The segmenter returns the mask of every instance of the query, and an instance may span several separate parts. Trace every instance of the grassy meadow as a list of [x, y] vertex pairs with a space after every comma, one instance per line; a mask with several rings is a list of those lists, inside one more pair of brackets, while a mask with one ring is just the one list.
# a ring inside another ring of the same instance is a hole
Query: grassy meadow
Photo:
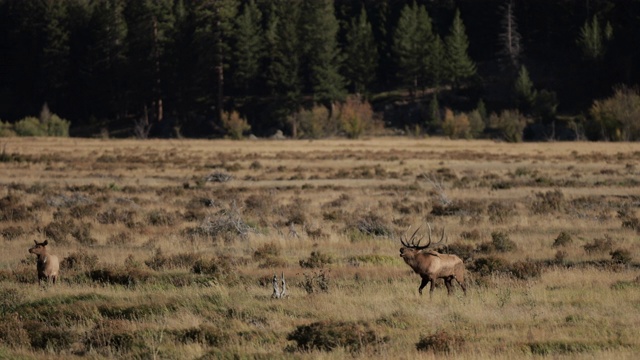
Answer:
[[[280, 359], [343, 359], [505, 359], [528, 358], [579, 359], [633, 359], [640, 351], [640, 143], [518, 143], [389, 137], [360, 140], [279, 141], [133, 140], [10, 138], [0, 143], [0, 359]], [[466, 261], [468, 290], [466, 297], [457, 285], [451, 297], [439, 283], [432, 297], [417, 294], [420, 278], [399, 258], [400, 236], [428, 222], [438, 236], [444, 228], [448, 242], [440, 251], [457, 254]], [[35, 257], [27, 252], [34, 240], [49, 240], [50, 251], [61, 258], [61, 277], [55, 286], [37, 284]], [[274, 274], [286, 276], [286, 297], [272, 298]]]

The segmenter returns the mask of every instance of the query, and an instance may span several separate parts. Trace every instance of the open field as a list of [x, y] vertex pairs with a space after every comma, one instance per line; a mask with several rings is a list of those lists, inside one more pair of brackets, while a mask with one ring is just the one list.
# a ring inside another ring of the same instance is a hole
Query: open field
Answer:
[[[117, 140], [39, 138], [1, 140], [0, 154], [0, 358], [189, 359], [285, 358], [480, 359], [548, 358], [560, 359], [633, 359], [640, 351], [640, 143], [507, 143], [390, 137], [362, 140], [279, 141]], [[441, 251], [460, 255], [467, 266], [468, 296], [457, 287], [452, 297], [440, 283], [432, 295], [418, 295], [419, 277], [399, 258], [399, 236], [429, 221], [438, 236], [444, 228], [449, 240]], [[55, 286], [38, 285], [35, 257], [27, 252], [34, 240], [49, 240], [51, 251], [61, 258], [61, 278]], [[285, 274], [288, 297], [271, 298], [273, 273]]]

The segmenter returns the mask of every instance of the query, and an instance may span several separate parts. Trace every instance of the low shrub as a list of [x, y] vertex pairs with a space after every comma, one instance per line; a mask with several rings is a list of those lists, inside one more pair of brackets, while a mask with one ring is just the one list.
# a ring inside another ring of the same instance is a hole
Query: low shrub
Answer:
[[445, 246], [446, 253], [454, 254], [458, 256], [464, 260], [470, 259], [473, 255], [475, 251], [475, 247], [470, 244], [465, 244], [458, 241], [451, 244]]
[[540, 192], [535, 194], [536, 198], [531, 204], [531, 210], [533, 214], [541, 215], [553, 213], [562, 210], [565, 201], [564, 199], [564, 195], [561, 190], [557, 189], [553, 191], [548, 191], [544, 193]]
[[597, 238], [592, 241], [594, 242], [584, 245], [583, 247], [587, 254], [605, 253], [611, 251], [613, 247], [613, 241], [606, 234], [604, 238]]
[[90, 349], [95, 349], [100, 353], [104, 355], [121, 354], [131, 351], [136, 341], [134, 334], [133, 327], [129, 321], [122, 320], [104, 319], [95, 325], [89, 332], [84, 341], [84, 345]]
[[19, 237], [25, 234], [26, 232], [22, 227], [18, 226], [8, 226], [8, 227], [1, 229], [0, 230], [0, 234], [4, 239], [9, 240], [14, 240]]
[[494, 224], [504, 223], [508, 219], [515, 214], [515, 206], [512, 204], [508, 205], [502, 202], [495, 201], [488, 204], [488, 209], [489, 221]]
[[287, 335], [287, 340], [296, 342], [295, 347], [290, 347], [289, 350], [310, 351], [314, 350], [327, 351], [331, 351], [337, 348], [343, 348], [352, 353], [361, 351], [364, 348], [378, 344], [388, 340], [376, 334], [374, 330], [365, 322], [347, 322], [321, 321], [306, 325], [298, 326], [295, 330]]
[[465, 343], [465, 339], [461, 336], [450, 333], [444, 330], [437, 330], [434, 334], [422, 337], [416, 345], [416, 349], [419, 351], [431, 351], [435, 353], [450, 353], [454, 351], [458, 351]]
[[29, 336], [31, 347], [35, 349], [52, 351], [57, 352], [68, 349], [75, 341], [79, 340], [79, 335], [66, 327], [55, 327], [40, 321], [33, 320], [23, 322], [23, 326]]
[[121, 285], [129, 287], [133, 287], [148, 282], [152, 277], [151, 273], [142, 269], [122, 268], [112, 267], [114, 268], [105, 267], [105, 268], [90, 270], [87, 275], [91, 280], [102, 284], [115, 285]]
[[492, 241], [480, 244], [477, 250], [482, 253], [487, 253], [496, 252], [503, 253], [517, 250], [517, 246], [509, 237], [507, 233], [500, 231], [491, 233]]
[[612, 261], [618, 264], [627, 264], [631, 263], [632, 259], [631, 251], [627, 249], [620, 249], [620, 248], [610, 252], [611, 257]]
[[541, 264], [530, 260], [526, 260], [524, 261], [519, 261], [512, 263], [509, 267], [510, 275], [518, 279], [526, 280], [538, 278], [540, 277], [542, 272], [542, 268]]
[[280, 256], [280, 248], [276, 243], [270, 242], [272, 243], [267, 243], [262, 245], [255, 250], [253, 254], [253, 259], [256, 260], [260, 260], [266, 257], [275, 257]]
[[505, 260], [501, 258], [497, 257], [490, 257], [485, 257], [476, 259], [469, 265], [469, 270], [477, 273], [482, 276], [486, 276], [490, 275], [494, 273], [504, 273], [509, 271], [509, 263]]
[[481, 233], [479, 230], [475, 229], [474, 229], [473, 230], [461, 232], [460, 237], [466, 240], [479, 240], [481, 237]]
[[333, 258], [329, 255], [323, 254], [318, 251], [312, 251], [309, 258], [300, 260], [299, 263], [302, 268], [321, 268], [329, 264], [333, 263]]
[[304, 281], [300, 285], [305, 291], [308, 294], [316, 293], [321, 292], [329, 292], [329, 279], [328, 272], [322, 269], [316, 272], [307, 273], [303, 273]]
[[392, 233], [391, 228], [389, 224], [385, 218], [373, 212], [369, 212], [362, 217], [356, 220], [352, 227], [357, 229], [360, 233], [371, 236], [390, 236]]
[[201, 324], [199, 327], [195, 327], [173, 331], [173, 336], [181, 343], [193, 343], [204, 344], [208, 346], [218, 347], [224, 344], [229, 340], [229, 336], [222, 331], [219, 327], [205, 324]]
[[77, 252], [71, 253], [66, 257], [61, 260], [60, 266], [62, 270], [85, 271], [92, 270], [99, 264], [98, 255], [89, 255], [86, 251], [82, 249]]
[[16, 348], [31, 346], [29, 333], [23, 328], [23, 323], [20, 317], [17, 313], [13, 312], [12, 313], [4, 314], [0, 318], [0, 345]]
[[569, 245], [573, 242], [573, 240], [570, 234], [564, 231], [561, 231], [554, 241], [552, 245], [554, 247], [563, 247]]

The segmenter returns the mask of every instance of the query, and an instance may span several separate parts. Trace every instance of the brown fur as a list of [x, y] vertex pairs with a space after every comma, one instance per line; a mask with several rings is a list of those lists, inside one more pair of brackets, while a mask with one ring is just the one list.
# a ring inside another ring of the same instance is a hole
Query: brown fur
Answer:
[[37, 256], [37, 271], [39, 284], [43, 280], [55, 284], [59, 273], [59, 258], [55, 255], [49, 253], [46, 247], [48, 244], [48, 239], [41, 243], [34, 240], [35, 245], [29, 249], [29, 253], [36, 254]]
[[400, 255], [403, 259], [422, 279], [419, 289], [421, 295], [424, 287], [430, 282], [430, 296], [435, 287], [435, 281], [439, 278], [443, 278], [449, 295], [451, 295], [453, 286], [452, 280], [456, 279], [466, 296], [466, 288], [464, 280], [464, 276], [465, 268], [462, 260], [457, 255], [441, 254], [433, 250], [417, 249], [403, 246], [400, 250]]

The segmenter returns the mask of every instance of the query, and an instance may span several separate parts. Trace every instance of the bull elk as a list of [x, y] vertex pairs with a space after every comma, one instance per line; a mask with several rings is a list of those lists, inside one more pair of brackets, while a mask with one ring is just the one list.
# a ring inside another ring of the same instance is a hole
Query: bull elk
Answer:
[[403, 246], [400, 250], [400, 257], [423, 279], [418, 290], [421, 295], [424, 287], [430, 282], [430, 296], [435, 288], [435, 281], [439, 278], [443, 278], [449, 295], [451, 295], [453, 287], [452, 280], [456, 280], [466, 296], [466, 288], [464, 280], [464, 276], [465, 268], [463, 262], [458, 256], [450, 254], [442, 254], [430, 249], [443, 243], [445, 236], [444, 227], [440, 240], [436, 243], [432, 243], [431, 236], [431, 228], [428, 223], [429, 233], [428, 243], [424, 246], [420, 246], [420, 242], [424, 236], [419, 237], [416, 241], [416, 236], [420, 228], [417, 229], [407, 241], [404, 235], [399, 238]]
[[48, 240], [40, 243], [34, 240], [35, 245], [29, 249], [29, 253], [36, 254], [37, 256], [37, 271], [39, 284], [43, 280], [48, 282], [51, 281], [54, 285], [58, 277], [59, 269], [59, 260], [58, 256], [49, 253], [47, 248]]

